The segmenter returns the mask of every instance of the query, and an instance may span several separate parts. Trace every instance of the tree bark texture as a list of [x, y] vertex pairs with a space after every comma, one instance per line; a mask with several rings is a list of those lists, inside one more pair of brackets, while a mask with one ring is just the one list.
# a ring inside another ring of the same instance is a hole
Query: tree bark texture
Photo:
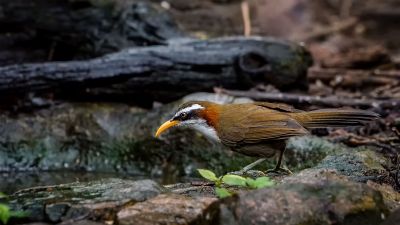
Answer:
[[201, 91], [210, 91], [215, 87], [220, 87], [236, 89], [248, 89], [259, 83], [271, 84], [281, 89], [293, 88], [307, 88], [306, 73], [312, 62], [311, 56], [302, 46], [275, 40], [256, 37], [249, 38], [237, 37], [208, 40], [200, 40], [178, 39], [165, 46], [156, 46], [133, 48], [90, 60], [23, 64], [0, 67], [0, 93], [1, 97], [32, 93], [53, 93], [55, 97], [72, 100], [103, 100], [130, 102], [148, 102], [157, 101], [166, 102], [177, 99], [189, 93]]

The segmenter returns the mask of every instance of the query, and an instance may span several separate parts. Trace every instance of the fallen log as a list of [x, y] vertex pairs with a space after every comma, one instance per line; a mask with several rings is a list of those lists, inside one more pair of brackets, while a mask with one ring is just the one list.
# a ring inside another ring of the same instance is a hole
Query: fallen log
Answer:
[[186, 37], [166, 11], [149, 2], [104, 1], [81, 0], [77, 1], [63, 0], [33, 0], [29, 1], [23, 0], [14, 0], [12, 1], [0, 1], [0, 66], [26, 62], [36, 62], [92, 58], [123, 49], [128, 47], [166, 44], [170, 38]]
[[165, 102], [177, 99], [189, 93], [200, 91], [212, 91], [213, 87], [219, 87], [241, 89], [248, 89], [259, 83], [268, 83], [284, 90], [288, 88], [307, 88], [306, 71], [312, 62], [312, 58], [304, 48], [298, 45], [275, 40], [256, 37], [249, 38], [237, 37], [209, 40], [177, 40], [166, 46], [159, 46], [136, 48], [126, 50], [94, 59], [83, 61], [55, 62], [36, 64], [25, 64], [0, 67], [0, 96], [26, 95], [28, 93], [53, 93], [56, 98], [75, 100], [88, 100], [136, 102], [145, 102], [150, 103], [154, 100]]

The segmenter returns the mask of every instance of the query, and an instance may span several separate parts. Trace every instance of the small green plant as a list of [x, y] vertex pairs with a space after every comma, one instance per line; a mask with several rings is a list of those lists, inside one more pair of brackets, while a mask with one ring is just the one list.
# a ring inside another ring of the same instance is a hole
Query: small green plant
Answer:
[[226, 185], [242, 187], [250, 189], [257, 189], [274, 186], [272, 185], [276, 184], [268, 177], [260, 177], [255, 179], [242, 177], [242, 176], [232, 174], [228, 174], [218, 177], [217, 177], [215, 173], [209, 170], [203, 169], [198, 169], [199, 174], [204, 178], [215, 183], [216, 188], [215, 191], [218, 197], [222, 198], [231, 196], [235, 193], [221, 186], [224, 184]]
[[[14, 217], [15, 218], [19, 218], [26, 217], [27, 215], [27, 213], [19, 211], [12, 211], [7, 204], [1, 203], [0, 204], [0, 222], [3, 224], [7, 224], [10, 218]], [[7, 196], [3, 193], [0, 192], [0, 199], [6, 198]]]

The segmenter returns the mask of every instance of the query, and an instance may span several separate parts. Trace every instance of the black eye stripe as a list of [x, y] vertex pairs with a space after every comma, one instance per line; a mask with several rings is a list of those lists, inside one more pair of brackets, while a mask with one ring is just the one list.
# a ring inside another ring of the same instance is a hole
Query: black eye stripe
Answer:
[[191, 111], [187, 112], [183, 112], [179, 114], [172, 119], [176, 120], [186, 120], [190, 119], [195, 116], [195, 112], [194, 111]]

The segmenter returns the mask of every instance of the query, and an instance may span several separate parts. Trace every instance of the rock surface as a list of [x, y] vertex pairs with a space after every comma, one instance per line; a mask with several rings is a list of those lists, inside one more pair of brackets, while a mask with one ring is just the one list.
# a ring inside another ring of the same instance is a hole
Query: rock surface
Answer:
[[[221, 205], [223, 211], [220, 224], [271, 224], [277, 225], [318, 224], [356, 224], [375, 225], [380, 223], [388, 215], [389, 211], [384, 202], [381, 194], [364, 184], [356, 183], [347, 180], [330, 171], [324, 170], [314, 170], [301, 173], [292, 177], [283, 180], [282, 184], [272, 188], [259, 190], [251, 192], [240, 193], [235, 200]], [[231, 218], [235, 218], [233, 223]]]
[[[213, 186], [205, 182], [176, 183], [169, 178], [195, 174], [197, 168], [211, 169], [218, 175], [238, 169], [255, 159], [236, 155], [213, 144], [197, 133], [182, 129], [173, 129], [157, 140], [151, 137], [158, 125], [170, 117], [174, 109], [179, 102], [148, 110], [123, 105], [91, 104], [60, 105], [54, 113], [44, 110], [34, 118], [29, 115], [20, 115], [15, 118], [3, 117], [5, 123], [0, 124], [1, 143], [13, 143], [3, 147], [10, 150], [0, 158], [0, 165], [5, 171], [20, 165], [27, 169], [77, 169], [113, 171], [139, 174], [168, 175], [161, 182], [176, 184], [162, 186], [151, 180], [132, 181], [124, 179], [105, 179], [97, 181], [38, 187], [19, 191], [10, 197], [10, 205], [13, 210], [22, 210], [30, 212], [30, 216], [21, 222], [44, 222], [50, 224], [177, 224], [226, 225], [267, 224], [271, 225], [290, 224], [297, 225], [301, 224], [378, 225], [388, 217], [396, 219], [393, 215], [400, 206], [400, 194], [389, 185], [391, 178], [387, 169], [392, 167], [391, 163], [374, 149], [364, 148], [351, 148], [316, 137], [302, 137], [290, 139], [288, 149], [285, 155], [285, 163], [296, 174], [275, 176], [276, 186], [259, 190], [233, 189], [238, 195], [221, 200], [216, 198]], [[183, 100], [204, 99], [225, 102], [249, 101], [246, 99], [235, 99], [219, 95], [195, 94]], [[272, 159], [258, 167], [264, 169], [274, 166]]]
[[288, 146], [285, 156], [287, 166], [295, 171], [299, 171], [303, 169], [310, 168], [332, 169], [337, 171], [339, 174], [344, 175], [355, 181], [362, 182], [366, 182], [370, 180], [381, 183], [391, 179], [389, 173], [386, 168], [392, 167], [390, 160], [388, 160], [382, 155], [372, 149], [369, 149], [365, 147], [353, 148], [348, 147], [342, 144], [334, 144], [325, 139], [311, 136], [305, 136], [289, 139]]
[[347, 176], [356, 181], [365, 182], [368, 180], [378, 181], [385, 177], [389, 176], [385, 168], [388, 168], [390, 164], [388, 160], [385, 159], [380, 155], [372, 150], [360, 148], [362, 149], [352, 149], [353, 152], [348, 151], [334, 155], [330, 155], [323, 159], [315, 168], [328, 168], [337, 170], [341, 174]]
[[326, 156], [331, 155], [345, 151], [347, 149], [343, 146], [338, 144], [334, 144], [322, 138], [317, 137], [313, 136], [305, 136], [301, 137], [290, 138], [285, 153], [285, 162], [292, 170], [297, 171], [315, 166], [323, 160]]
[[145, 180], [135, 181], [116, 179], [106, 179], [87, 183], [73, 183], [55, 186], [45, 186], [18, 191], [11, 197], [10, 206], [15, 210], [24, 211], [29, 213], [28, 219], [34, 221], [60, 222], [78, 218], [83, 219], [89, 218], [93, 220], [113, 220], [117, 212], [121, 207], [143, 201], [149, 199], [167, 191], [164, 187], [151, 180]]
[[149, 180], [134, 181], [115, 179], [111, 179], [87, 183], [74, 183], [63, 185], [34, 188], [21, 191], [11, 196], [11, 205], [13, 210], [26, 210], [30, 212], [29, 221], [40, 221], [52, 224], [61, 222], [65, 224], [156, 224], [185, 224], [220, 225], [231, 224], [236, 225], [255, 224], [284, 225], [313, 224], [349, 224], [376, 225], [382, 223], [395, 209], [400, 207], [398, 194], [389, 188], [385, 191], [372, 184], [367, 184], [356, 182], [334, 170], [310, 168], [294, 175], [283, 178], [276, 186], [252, 191], [242, 190], [235, 196], [220, 200], [213, 196], [213, 187], [190, 184], [170, 185], [166, 188], [158, 185], [154, 182]]
[[145, 225], [162, 224], [166, 225], [179, 224], [212, 224], [216, 222], [217, 214], [217, 199], [208, 197], [193, 197], [195, 198], [174, 194], [169, 194], [167, 195], [163, 194], [147, 201], [130, 206], [123, 209], [117, 214], [118, 220], [118, 224], [122, 225], [137, 224]]
[[96, 104], [82, 103], [57, 105], [50, 109], [42, 109], [34, 115], [23, 113], [16, 115], [0, 114], [0, 171], [71, 170], [102, 172], [121, 172], [137, 175], [165, 175], [165, 181], [170, 183], [174, 181], [173, 177], [195, 174], [195, 168], [203, 167], [212, 169], [220, 173], [238, 169], [255, 159], [238, 155], [224, 149], [212, 143], [199, 134], [189, 130], [179, 129], [174, 129], [167, 133], [159, 139], [153, 137], [157, 127], [171, 116], [176, 107], [184, 101], [192, 99], [212, 100], [226, 103], [231, 102], [250, 101], [245, 99], [237, 99], [223, 95], [199, 93], [188, 96], [183, 100], [156, 108], [152, 110], [147, 110], [122, 104]]

